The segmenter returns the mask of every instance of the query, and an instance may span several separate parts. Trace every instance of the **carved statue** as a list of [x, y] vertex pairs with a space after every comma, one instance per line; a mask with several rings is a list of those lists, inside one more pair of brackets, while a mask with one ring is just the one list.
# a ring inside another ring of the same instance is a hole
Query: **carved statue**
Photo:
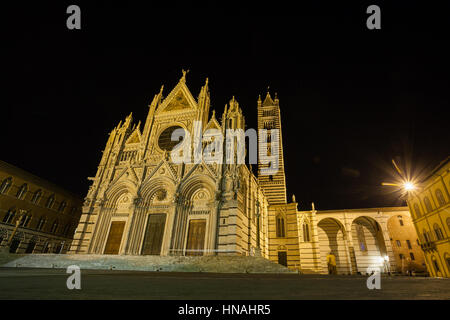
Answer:
[[231, 192], [233, 187], [233, 179], [229, 170], [227, 170], [225, 174], [223, 188], [224, 192]]

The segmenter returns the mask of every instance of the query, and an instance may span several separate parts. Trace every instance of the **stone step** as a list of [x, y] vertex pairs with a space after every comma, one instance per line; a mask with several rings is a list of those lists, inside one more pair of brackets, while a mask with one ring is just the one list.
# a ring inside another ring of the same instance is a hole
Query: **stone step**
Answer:
[[77, 265], [82, 269], [125, 270], [150, 271], [197, 272], [240, 273], [289, 273], [294, 272], [281, 265], [260, 257], [236, 256], [206, 256], [196, 257], [174, 256], [130, 256], [112, 255], [50, 254], [35, 254], [21, 255], [7, 254], [8, 258], [0, 259], [0, 267], [19, 267], [42, 268], [66, 268], [71, 265]]

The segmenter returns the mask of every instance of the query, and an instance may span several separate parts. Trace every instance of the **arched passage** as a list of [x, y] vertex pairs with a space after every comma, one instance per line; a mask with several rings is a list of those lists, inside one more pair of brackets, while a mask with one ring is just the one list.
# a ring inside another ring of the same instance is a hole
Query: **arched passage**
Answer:
[[387, 252], [381, 227], [375, 219], [366, 216], [362, 216], [353, 220], [351, 228], [353, 242], [354, 242], [355, 257], [358, 271], [364, 274], [368, 272], [367, 268], [380, 268], [381, 272], [386, 271], [386, 267], [388, 261], [385, 261], [385, 257], [387, 256]]
[[343, 225], [336, 219], [332, 218], [323, 218], [318, 224], [318, 232], [320, 247], [320, 254], [322, 270], [324, 273], [328, 273], [327, 261], [326, 257], [331, 252], [336, 258], [337, 274], [346, 274], [350, 273], [350, 268], [347, 256], [345, 229]]

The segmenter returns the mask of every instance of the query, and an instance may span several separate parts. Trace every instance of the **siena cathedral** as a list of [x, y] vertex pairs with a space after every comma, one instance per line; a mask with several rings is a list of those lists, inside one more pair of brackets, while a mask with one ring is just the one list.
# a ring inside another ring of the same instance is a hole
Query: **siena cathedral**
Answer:
[[[261, 174], [262, 163], [258, 163], [258, 175], [253, 174], [251, 165], [234, 163], [174, 163], [168, 155], [176, 143], [171, 138], [174, 131], [180, 128], [194, 134], [194, 122], [200, 121], [204, 130], [214, 128], [226, 134], [226, 129], [245, 129], [245, 120], [242, 109], [234, 97], [226, 104], [220, 120], [210, 109], [210, 95], [207, 78], [196, 100], [186, 85], [186, 71], [168, 96], [163, 96], [163, 88], [153, 97], [143, 128], [134, 122], [131, 114], [110, 133], [95, 176], [87, 179], [92, 181], [82, 209], [82, 215], [69, 253], [82, 254], [136, 255], [239, 255], [260, 256], [294, 269], [316, 272], [327, 272], [326, 256], [331, 253], [336, 256], [338, 273], [365, 272], [367, 267], [394, 268], [396, 263], [388, 229], [388, 220], [410, 215], [407, 208], [394, 208], [350, 210], [316, 211], [313, 203], [310, 211], [298, 211], [294, 195], [291, 202], [287, 202], [279, 100], [268, 93], [263, 101], [260, 96], [257, 102], [258, 129], [278, 130], [278, 171], [272, 175]], [[258, 149], [258, 155], [267, 151]]]

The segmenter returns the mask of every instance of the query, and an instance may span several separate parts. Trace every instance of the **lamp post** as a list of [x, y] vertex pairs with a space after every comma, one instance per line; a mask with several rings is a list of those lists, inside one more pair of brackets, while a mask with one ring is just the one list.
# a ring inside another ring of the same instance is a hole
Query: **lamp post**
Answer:
[[7, 248], [9, 249], [15, 235], [21, 223], [23, 218], [27, 212], [26, 210], [20, 209], [19, 210], [19, 216], [17, 220], [16, 221], [15, 226], [11, 235], [6, 245]]
[[387, 275], [391, 275], [389, 260], [389, 256], [387, 255], [385, 255], [384, 258], [385, 265], [386, 271], [389, 274]]
[[260, 244], [260, 204], [258, 199], [256, 202], [256, 223], [257, 229], [256, 240], [256, 244], [257, 246], [255, 254], [256, 256], [260, 256], [261, 255]]

